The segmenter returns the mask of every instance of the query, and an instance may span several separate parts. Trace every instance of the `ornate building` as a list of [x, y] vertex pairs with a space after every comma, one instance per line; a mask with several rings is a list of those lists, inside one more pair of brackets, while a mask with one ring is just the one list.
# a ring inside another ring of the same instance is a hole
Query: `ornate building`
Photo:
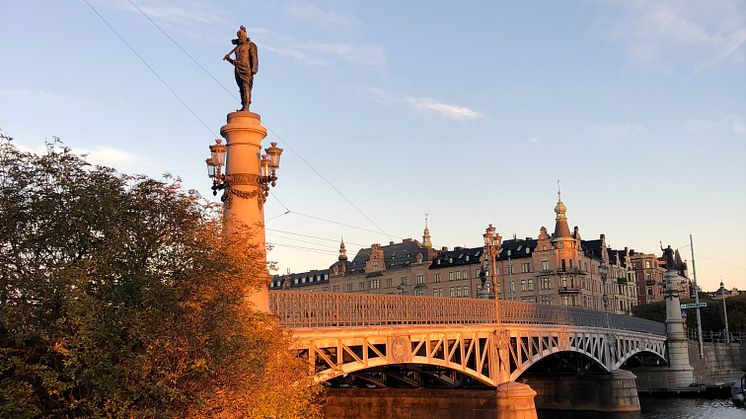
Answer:
[[[638, 302], [637, 295], [636, 273], [630, 263], [630, 250], [611, 250], [607, 245], [603, 233], [598, 240], [585, 241], [581, 239], [578, 227], [570, 230], [566, 215], [567, 209], [558, 192], [558, 201], [554, 210], [556, 215], [554, 232], [550, 235], [545, 227], [540, 228], [538, 238], [514, 238], [503, 241], [496, 259], [496, 270], [498, 277], [498, 298], [538, 303], [604, 309], [618, 313], [629, 313]], [[387, 245], [374, 244], [369, 248], [361, 249], [352, 260], [348, 259], [344, 242], [340, 243], [339, 259], [329, 269], [275, 277], [271, 289], [288, 288], [322, 292], [405, 294], [477, 298], [483, 285], [490, 295], [490, 270], [484, 267], [483, 247], [433, 250], [430, 233], [426, 224], [422, 242], [406, 238], [400, 243], [391, 242]]]

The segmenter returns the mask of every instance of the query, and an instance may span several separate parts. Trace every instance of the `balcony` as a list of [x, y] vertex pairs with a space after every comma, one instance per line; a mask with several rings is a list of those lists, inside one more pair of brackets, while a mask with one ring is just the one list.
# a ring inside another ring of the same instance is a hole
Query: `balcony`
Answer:
[[559, 294], [576, 294], [580, 293], [580, 287], [560, 287], [558, 288]]

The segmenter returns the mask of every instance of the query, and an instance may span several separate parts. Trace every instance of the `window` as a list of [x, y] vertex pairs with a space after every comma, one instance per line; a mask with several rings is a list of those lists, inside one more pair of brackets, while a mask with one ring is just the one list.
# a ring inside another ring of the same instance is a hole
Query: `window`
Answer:
[[373, 264], [373, 272], [378, 272], [378, 261], [374, 261]]
[[407, 285], [408, 283], [408, 277], [404, 276], [406, 277], [401, 277], [400, 281], [401, 285]]
[[527, 281], [528, 289], [529, 291], [533, 291], [534, 289], [533, 283], [533, 279], [531, 278], [530, 277]]
[[513, 265], [511, 264], [512, 265], [508, 265], [508, 274], [513, 274], [514, 272]]
[[365, 282], [363, 281], [364, 282], [359, 282], [359, 290], [365, 290]]
[[647, 295], [649, 296], [653, 296], [653, 292], [652, 287], [647, 287]]
[[571, 258], [569, 261], [569, 266], [571, 270], [573, 267], [573, 261]]
[[392, 278], [388, 278], [387, 280], [386, 278], [386, 287], [390, 288], [393, 287], [393, 280]]
[[567, 287], [567, 278], [564, 274], [561, 278], [561, 286], [565, 288]]
[[353, 284], [351, 283], [347, 284], [346, 285], [346, 291], [348, 292], [352, 292], [353, 290]]
[[337, 293], [340, 291], [340, 287], [338, 286], [333, 286], [332, 288], [332, 292]]
[[542, 263], [542, 270], [546, 271], [551, 269], [550, 268], [549, 261], [547, 260], [543, 260]]
[[522, 263], [521, 268], [521, 272], [524, 273], [530, 272], [530, 264], [528, 263]]
[[437, 273], [433, 275], [433, 282], [436, 283], [440, 283], [440, 273]]
[[569, 296], [567, 295], [563, 295], [562, 298], [562, 305], [567, 306], [569, 305]]
[[552, 301], [552, 297], [550, 296], [542, 296], [541, 299], [542, 304], [551, 305]]
[[454, 279], [454, 272], [449, 272], [449, 281], [453, 281]]
[[455, 290], [453, 286], [452, 285], [449, 289], [450, 298], [451, 297], [455, 297]]
[[560, 249], [564, 248], [563, 247], [563, 242], [558, 242], [558, 246], [556, 246]]
[[525, 250], [525, 253], [528, 254], [530, 253], [530, 248], [527, 247]]
[[415, 289], [415, 295], [418, 296], [423, 296], [424, 294], [424, 289]]
[[521, 291], [527, 291], [527, 281], [524, 279], [522, 279], [521, 282]]
[[461, 287], [457, 286], [455, 288], [456, 293], [456, 297], [460, 297], [462, 296], [462, 292]]
[[651, 267], [650, 261], [648, 260], [646, 260], [645, 263], [645, 268], [648, 269]]
[[424, 284], [425, 282], [424, 275], [422, 274], [420, 274], [416, 276], [416, 284]]
[[460, 280], [461, 278], [461, 271], [456, 271], [455, 274], [455, 278], [456, 280]]
[[465, 285], [462, 287], [463, 289], [462, 295], [465, 297], [469, 297], [469, 287]]
[[369, 287], [371, 290], [380, 288], [380, 280], [371, 280], [369, 283]]
[[550, 290], [551, 288], [551, 278], [549, 277], [543, 277], [541, 278], [540, 289], [545, 290]]
[[435, 288], [433, 288], [432, 292], [433, 296], [438, 296], [438, 293], [439, 289]]
[[462, 278], [464, 279], [468, 279], [468, 270], [464, 270], [462, 273]]

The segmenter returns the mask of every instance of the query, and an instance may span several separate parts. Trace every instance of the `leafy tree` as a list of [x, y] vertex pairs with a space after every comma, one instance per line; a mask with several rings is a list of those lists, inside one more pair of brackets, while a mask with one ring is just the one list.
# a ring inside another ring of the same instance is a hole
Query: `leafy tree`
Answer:
[[0, 139], [0, 417], [74, 416], [181, 417], [318, 417], [319, 407], [313, 402], [319, 387], [310, 385], [306, 364], [289, 353], [290, 336], [281, 330], [272, 317], [255, 312], [245, 300], [246, 291], [259, 285], [261, 266], [257, 252], [243, 236], [222, 237], [220, 210], [204, 203], [195, 191], [182, 191], [178, 180], [167, 176], [164, 181], [120, 174], [110, 168], [90, 165], [57, 142], [49, 143], [43, 155], [21, 152], [6, 135]]
[[[700, 312], [703, 331], [720, 331], [724, 329], [725, 325], [722, 300], [712, 300], [707, 293], [700, 293], [700, 302], [707, 303], [707, 307], [701, 309]], [[728, 320], [730, 331], [746, 331], [746, 294], [727, 298]], [[665, 301], [639, 305], [633, 308], [633, 315], [639, 317], [657, 321], [664, 322], [666, 317]], [[686, 311], [688, 316], [687, 321], [687, 327], [696, 327], [696, 314], [695, 310], [691, 309]], [[695, 299], [682, 299], [681, 303], [694, 303]]]

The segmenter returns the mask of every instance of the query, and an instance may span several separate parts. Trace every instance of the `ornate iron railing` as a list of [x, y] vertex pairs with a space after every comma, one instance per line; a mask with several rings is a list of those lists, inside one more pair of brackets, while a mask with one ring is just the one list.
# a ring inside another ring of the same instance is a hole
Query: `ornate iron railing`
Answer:
[[[291, 291], [271, 291], [270, 296], [270, 309], [285, 327], [289, 328], [437, 324], [489, 324], [495, 322], [495, 300], [461, 298], [360, 294], [314, 293]], [[499, 301], [501, 322], [508, 324], [563, 325], [627, 330], [664, 335], [666, 326], [659, 322], [607, 313], [589, 309], [510, 301]]]

